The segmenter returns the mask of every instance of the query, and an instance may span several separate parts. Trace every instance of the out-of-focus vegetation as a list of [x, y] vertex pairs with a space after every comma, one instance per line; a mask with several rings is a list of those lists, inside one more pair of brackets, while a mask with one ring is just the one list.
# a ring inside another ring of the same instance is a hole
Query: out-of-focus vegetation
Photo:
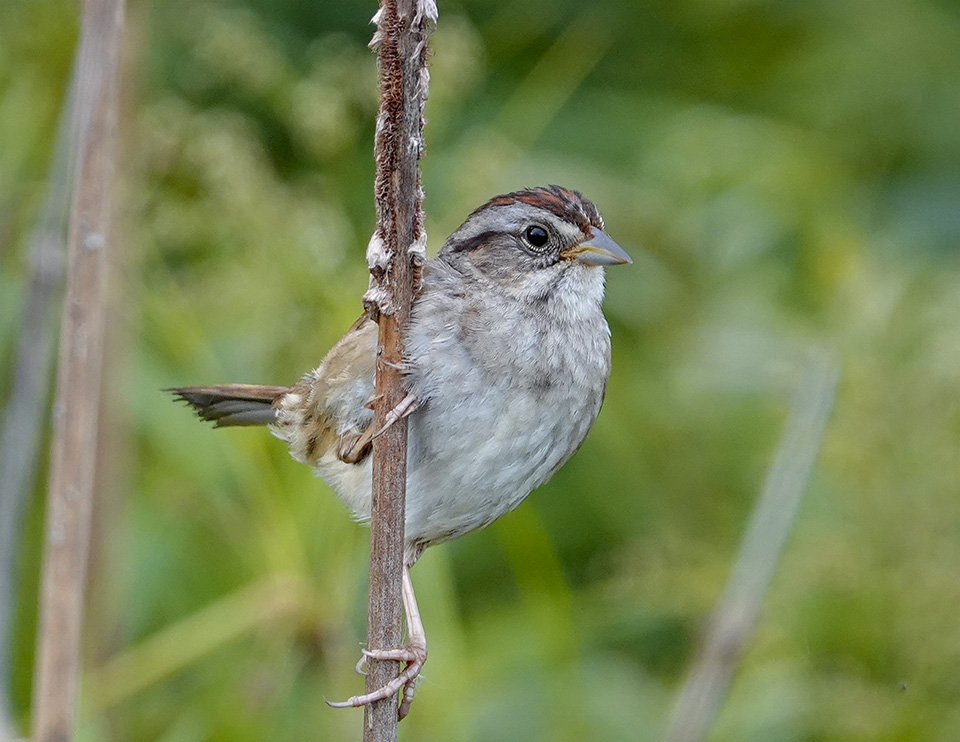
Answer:
[[[500, 191], [553, 182], [580, 189], [601, 206], [609, 231], [637, 260], [609, 273], [607, 310], [614, 336], [614, 368], [604, 412], [578, 456], [521, 508], [486, 530], [427, 552], [414, 572], [432, 651], [412, 714], [400, 729], [404, 740], [644, 740], [657, 738], [705, 620], [716, 601], [776, 440], [804, 349], [812, 342], [834, 348], [844, 371], [821, 459], [756, 635], [710, 739], [834, 741], [957, 740], [960, 734], [960, 59], [960, 8], [948, 0], [807, 2], [575, 0], [442, 1], [434, 46], [424, 177], [432, 250], [474, 206]], [[81, 727], [83, 740], [243, 741], [359, 738], [360, 712], [330, 710], [321, 700], [354, 695], [363, 683], [352, 671], [364, 635], [366, 538], [320, 482], [261, 430], [211, 431], [157, 390], [170, 385], [230, 381], [288, 383], [313, 366], [358, 314], [366, 281], [363, 250], [372, 225], [372, 139], [377, 74], [368, 42], [373, 2], [175, 0], [130, 6], [109, 408], [104, 460], [106, 495], [94, 557]], [[76, 3], [5, 0], [0, 9], [0, 389], [7, 389], [16, 322], [27, 276], [25, 236], [40, 204], [76, 37]], [[17, 718], [28, 719], [43, 483], [24, 520], [12, 685]]]

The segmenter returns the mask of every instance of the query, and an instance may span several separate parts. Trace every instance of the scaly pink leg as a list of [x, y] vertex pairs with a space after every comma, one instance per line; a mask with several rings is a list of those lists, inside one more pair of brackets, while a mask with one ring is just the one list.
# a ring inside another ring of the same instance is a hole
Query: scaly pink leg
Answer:
[[383, 649], [363, 650], [364, 658], [405, 662], [406, 666], [393, 680], [376, 690], [366, 694], [352, 697], [343, 702], [326, 702], [331, 706], [336, 708], [357, 707], [394, 696], [403, 688], [403, 694], [398, 711], [398, 719], [403, 719], [408, 713], [414, 695], [416, 680], [427, 657], [426, 637], [415, 596], [410, 573], [410, 563], [405, 563], [402, 575], [402, 596], [410, 641], [403, 647], [392, 649]]

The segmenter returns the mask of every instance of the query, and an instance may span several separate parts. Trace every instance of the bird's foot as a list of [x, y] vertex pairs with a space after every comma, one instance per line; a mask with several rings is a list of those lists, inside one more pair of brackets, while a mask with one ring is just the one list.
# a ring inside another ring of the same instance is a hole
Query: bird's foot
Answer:
[[373, 434], [373, 439], [377, 438], [385, 432], [395, 423], [413, 413], [418, 407], [418, 401], [414, 394], [408, 393], [396, 406], [387, 412], [383, 426], [377, 432]]
[[374, 691], [361, 695], [352, 697], [342, 702], [326, 702], [332, 707], [339, 708], [358, 707], [391, 697], [403, 691], [398, 711], [398, 717], [401, 721], [408, 713], [414, 696], [416, 682], [427, 656], [426, 643], [412, 642], [402, 647], [393, 649], [363, 650], [363, 656], [357, 666], [357, 670], [362, 673], [362, 666], [367, 659], [402, 662], [406, 664], [403, 670], [393, 679]]

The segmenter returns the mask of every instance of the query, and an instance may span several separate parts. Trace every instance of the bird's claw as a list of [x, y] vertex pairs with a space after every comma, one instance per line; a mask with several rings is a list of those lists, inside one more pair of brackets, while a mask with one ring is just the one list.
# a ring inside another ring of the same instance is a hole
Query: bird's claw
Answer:
[[395, 423], [413, 413], [418, 407], [418, 401], [416, 397], [413, 393], [408, 393], [396, 406], [387, 412], [383, 426], [373, 434], [372, 439], [376, 439], [389, 429]]
[[355, 668], [361, 674], [366, 674], [362, 669], [367, 659], [405, 662], [406, 666], [396, 677], [376, 690], [362, 695], [354, 696], [342, 702], [325, 701], [330, 707], [339, 708], [359, 707], [394, 696], [403, 689], [403, 694], [398, 710], [398, 719], [402, 720], [408, 713], [414, 695], [416, 682], [427, 656], [426, 647], [412, 643], [403, 647], [392, 649], [363, 650], [363, 655]]

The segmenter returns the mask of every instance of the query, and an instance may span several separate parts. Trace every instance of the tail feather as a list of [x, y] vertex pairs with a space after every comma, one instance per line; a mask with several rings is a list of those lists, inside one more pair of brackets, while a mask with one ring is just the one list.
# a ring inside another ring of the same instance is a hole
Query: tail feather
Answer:
[[277, 408], [273, 405], [278, 399], [290, 391], [290, 387], [240, 384], [184, 387], [163, 390], [172, 393], [180, 400], [188, 403], [201, 419], [213, 422], [215, 427], [269, 425], [276, 421]]

